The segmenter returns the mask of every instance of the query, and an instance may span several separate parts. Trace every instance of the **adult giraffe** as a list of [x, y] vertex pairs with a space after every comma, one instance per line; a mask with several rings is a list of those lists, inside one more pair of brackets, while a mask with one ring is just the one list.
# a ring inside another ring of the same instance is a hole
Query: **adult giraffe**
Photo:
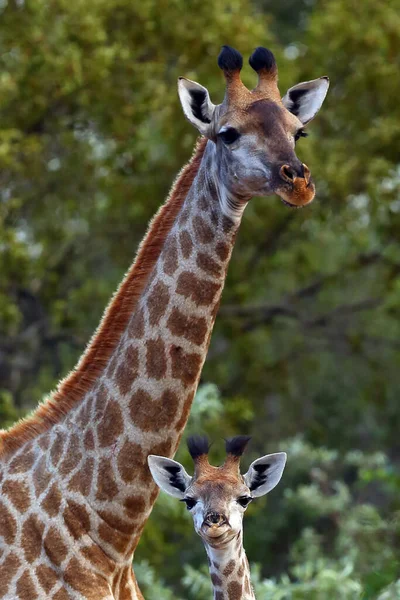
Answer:
[[308, 168], [298, 160], [293, 147], [305, 124], [315, 115], [322, 103], [329, 85], [326, 77], [292, 87], [281, 101], [277, 86], [277, 69], [272, 53], [258, 47], [249, 62], [259, 75], [259, 85], [251, 92], [240, 82], [241, 54], [224, 46], [218, 61], [227, 81], [225, 102], [214, 107], [205, 88], [187, 79], [179, 79], [179, 93], [185, 114], [203, 135], [189, 164], [181, 172], [169, 197], [152, 222], [134, 262], [110, 304], [94, 337], [74, 370], [30, 417], [0, 435], [0, 598], [10, 600], [54, 599], [132, 599], [141, 597], [131, 566], [132, 556], [158, 493], [147, 466], [148, 454], [174, 455], [186, 422], [206, 354], [234, 241], [244, 208], [252, 196], [278, 193], [289, 205], [300, 206], [312, 201], [315, 191]]

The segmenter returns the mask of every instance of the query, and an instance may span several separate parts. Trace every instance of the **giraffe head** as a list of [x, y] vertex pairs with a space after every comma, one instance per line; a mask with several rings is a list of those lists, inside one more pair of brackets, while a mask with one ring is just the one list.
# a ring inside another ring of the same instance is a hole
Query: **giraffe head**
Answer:
[[266, 494], [276, 486], [281, 478], [286, 461], [286, 454], [282, 452], [261, 457], [254, 461], [244, 476], [240, 472], [240, 459], [250, 438], [246, 436], [238, 436], [226, 441], [227, 456], [223, 465], [219, 467], [211, 466], [208, 460], [209, 445], [207, 438], [193, 437], [188, 440], [189, 451], [194, 461], [194, 474], [191, 478], [181, 464], [171, 459], [152, 455], [148, 457], [149, 468], [155, 481], [162, 490], [186, 503], [187, 508], [193, 516], [195, 530], [207, 544], [215, 547], [225, 545], [241, 531], [243, 515], [249, 503], [255, 498]]
[[196, 82], [183, 78], [179, 78], [178, 89], [180, 98], [185, 115], [201, 134], [214, 142], [217, 167], [217, 178], [224, 212], [235, 211], [235, 204], [246, 202], [253, 196], [263, 196], [276, 193], [290, 206], [303, 206], [314, 200], [315, 188], [309, 168], [297, 158], [295, 150], [296, 142], [305, 135], [304, 128], [320, 109], [328, 89], [329, 79], [325, 77], [302, 83], [290, 88], [282, 99], [277, 84], [277, 67], [273, 53], [262, 47], [257, 48], [249, 59], [250, 65], [258, 73], [258, 85], [250, 92], [242, 82], [240, 76], [243, 60], [239, 52], [224, 45], [218, 59], [218, 65], [223, 70], [226, 81], [226, 91], [224, 101], [218, 106], [211, 102], [208, 90]]

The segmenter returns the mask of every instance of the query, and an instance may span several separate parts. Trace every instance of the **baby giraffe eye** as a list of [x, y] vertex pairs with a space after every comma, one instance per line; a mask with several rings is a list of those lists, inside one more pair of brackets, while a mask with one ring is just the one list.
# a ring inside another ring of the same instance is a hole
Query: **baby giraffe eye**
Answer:
[[182, 502], [185, 502], [186, 504], [187, 509], [189, 510], [193, 509], [197, 502], [194, 498], [187, 497], [187, 498], [182, 499]]
[[239, 497], [237, 500], [238, 504], [240, 504], [245, 509], [252, 500], [252, 498], [248, 496], [242, 496], [244, 497]]
[[218, 133], [218, 137], [226, 144], [229, 145], [233, 143], [240, 138], [240, 134], [235, 128], [231, 127], [228, 128]]
[[307, 137], [309, 134], [302, 129], [299, 129], [295, 135], [294, 138], [296, 143], [299, 139], [301, 138], [299, 137]]

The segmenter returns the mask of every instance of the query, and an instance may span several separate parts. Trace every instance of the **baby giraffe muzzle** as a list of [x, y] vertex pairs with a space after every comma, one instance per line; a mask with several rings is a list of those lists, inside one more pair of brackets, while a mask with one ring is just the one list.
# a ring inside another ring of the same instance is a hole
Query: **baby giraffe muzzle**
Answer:
[[215, 600], [227, 600], [236, 599], [253, 600], [255, 596], [250, 581], [249, 565], [243, 547], [243, 532], [242, 523], [244, 512], [251, 501], [255, 498], [266, 494], [274, 488], [280, 480], [286, 463], [286, 454], [282, 452], [261, 457], [254, 461], [243, 476], [240, 472], [240, 459], [250, 439], [246, 436], [239, 436], [226, 441], [227, 456], [223, 465], [219, 467], [211, 466], [208, 460], [209, 445], [207, 438], [193, 437], [188, 440], [189, 451], [194, 461], [194, 474], [191, 478], [181, 464], [170, 459], [152, 455], [148, 457], [149, 468], [154, 479], [161, 489], [184, 502], [192, 515], [195, 529], [202, 539], [207, 553]]

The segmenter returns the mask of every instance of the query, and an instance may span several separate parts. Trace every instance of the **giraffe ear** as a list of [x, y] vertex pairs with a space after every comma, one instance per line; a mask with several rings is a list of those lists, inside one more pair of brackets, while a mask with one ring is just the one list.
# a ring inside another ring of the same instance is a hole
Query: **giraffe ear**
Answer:
[[280, 481], [286, 462], [287, 456], [285, 452], [281, 452], [264, 456], [254, 461], [250, 466], [248, 471], [244, 476], [244, 481], [252, 493], [252, 497], [258, 497], [266, 494], [272, 490]]
[[325, 76], [311, 81], [301, 83], [290, 88], [282, 99], [284, 106], [297, 117], [304, 125], [314, 118], [321, 107], [327, 93], [329, 86], [329, 78]]
[[188, 79], [181, 77], [178, 81], [178, 91], [183, 110], [186, 117], [198, 130], [203, 135], [207, 136], [210, 129], [210, 125], [215, 108], [215, 106], [210, 99], [208, 90], [204, 87], [197, 83]]
[[177, 498], [181, 499], [184, 497], [184, 493], [189, 486], [191, 478], [187, 473], [182, 465], [174, 460], [159, 456], [149, 455], [148, 458], [148, 463], [150, 471], [154, 480], [161, 489], [168, 494]]

